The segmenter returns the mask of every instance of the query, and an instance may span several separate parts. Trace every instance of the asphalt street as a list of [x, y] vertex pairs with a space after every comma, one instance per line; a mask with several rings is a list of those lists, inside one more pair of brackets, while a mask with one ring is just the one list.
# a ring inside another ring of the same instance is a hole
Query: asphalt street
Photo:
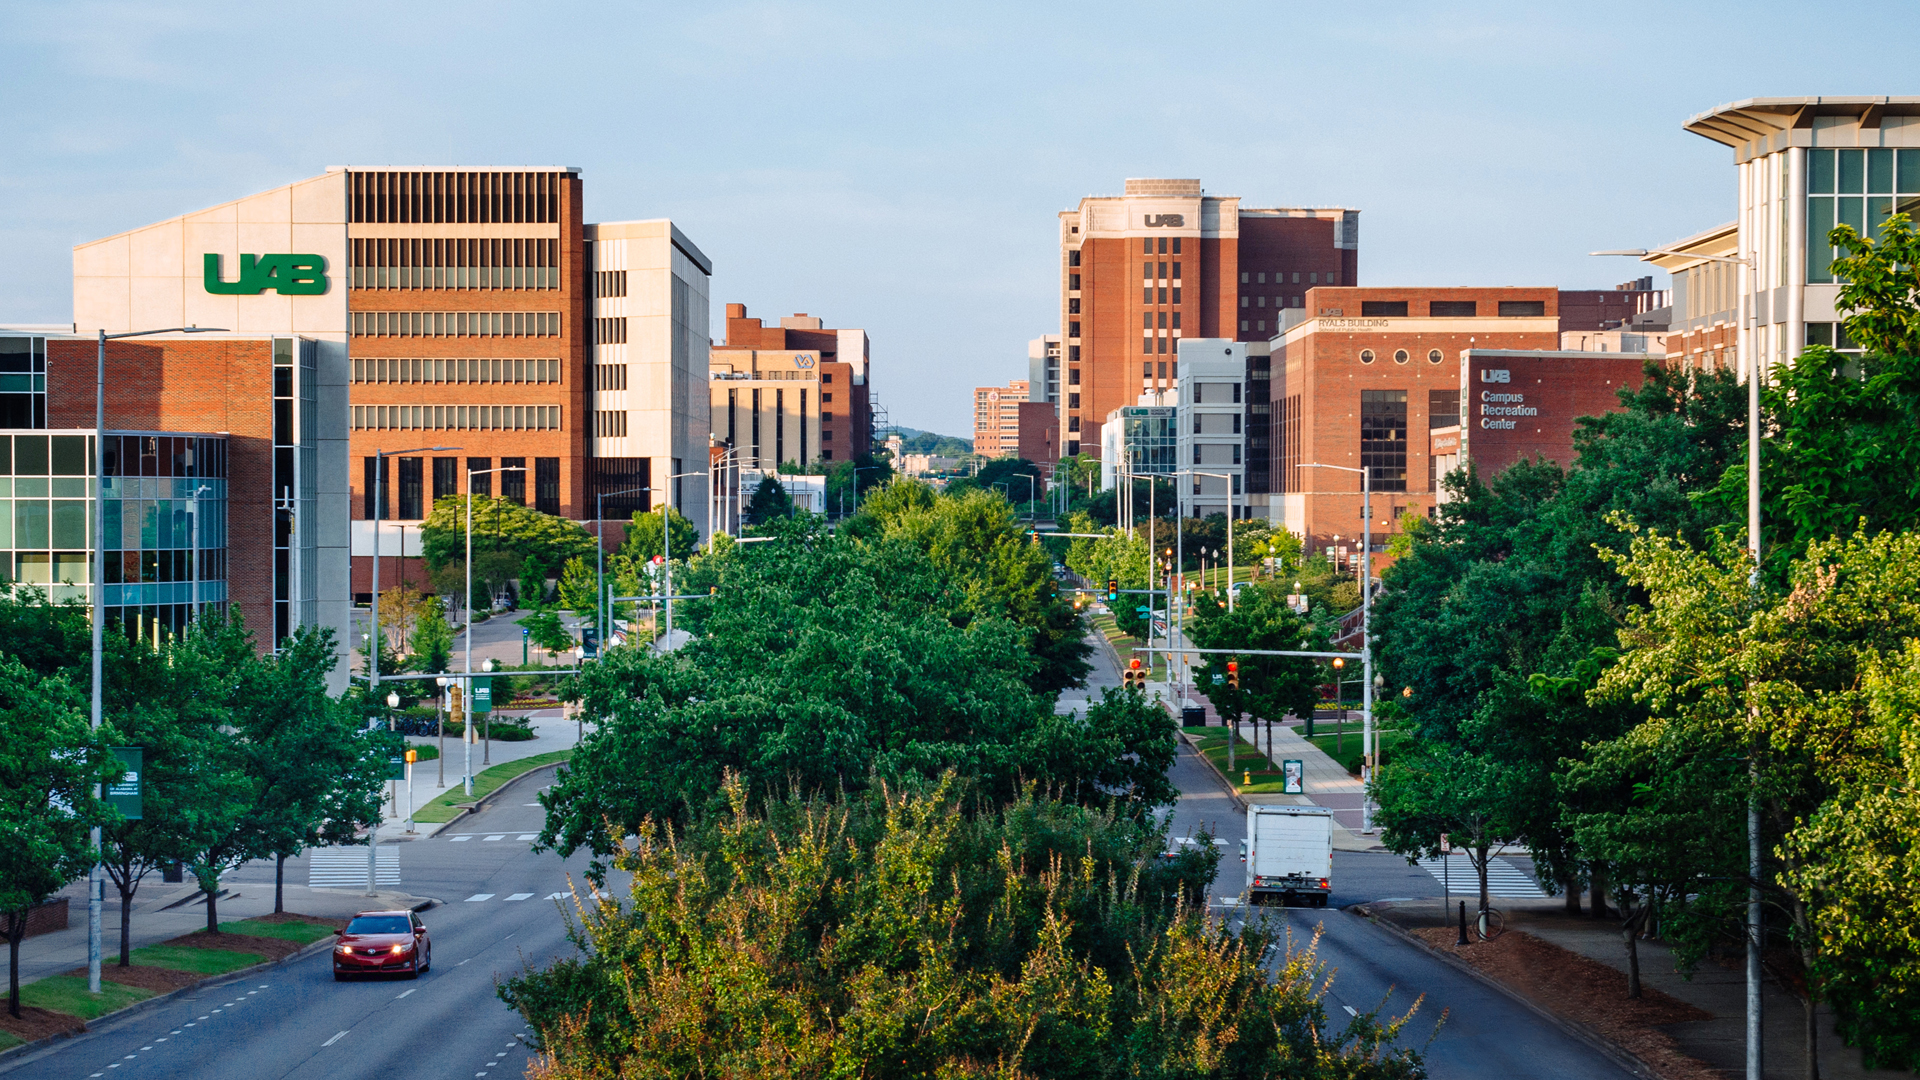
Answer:
[[[533, 797], [553, 776], [551, 768], [529, 775], [490, 808], [434, 838], [390, 845], [399, 849], [403, 891], [447, 901], [423, 913], [432, 941], [431, 968], [417, 980], [395, 977], [335, 983], [326, 952], [183, 997], [0, 1068], [7, 1079], [120, 1077], [240, 1080], [289, 1077], [340, 1080], [404, 1077], [438, 1080], [523, 1076], [530, 1059], [526, 1023], [495, 996], [495, 981], [575, 951], [564, 935], [572, 900], [551, 898], [578, 885], [586, 897], [585, 854], [566, 861], [551, 853], [535, 854], [520, 836], [538, 831], [544, 816]], [[271, 881], [271, 869], [253, 865], [240, 871], [241, 878]], [[306, 866], [288, 864], [288, 880], [305, 880]]]

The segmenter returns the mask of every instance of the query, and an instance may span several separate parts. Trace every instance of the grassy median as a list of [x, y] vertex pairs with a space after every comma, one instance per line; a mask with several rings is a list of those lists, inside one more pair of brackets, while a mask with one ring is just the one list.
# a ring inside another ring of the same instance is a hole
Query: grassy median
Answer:
[[519, 759], [493, 766], [475, 775], [472, 796], [467, 796], [463, 786], [450, 786], [448, 792], [436, 798], [415, 812], [414, 821], [426, 823], [443, 823], [453, 820], [465, 806], [471, 805], [511, 780], [536, 769], [569, 760], [574, 750], [570, 748]]

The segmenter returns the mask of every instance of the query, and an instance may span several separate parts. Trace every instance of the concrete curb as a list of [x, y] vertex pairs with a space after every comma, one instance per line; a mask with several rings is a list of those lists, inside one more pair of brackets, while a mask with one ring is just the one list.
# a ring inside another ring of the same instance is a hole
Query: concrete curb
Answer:
[[1647, 1080], [1660, 1080], [1660, 1074], [1635, 1054], [1585, 1025], [1564, 1018], [1546, 1009], [1507, 985], [1457, 957], [1435, 948], [1390, 920], [1375, 914], [1367, 902], [1346, 908], [1348, 912], [1364, 918], [1420, 948], [1430, 955], [1470, 976], [1532, 1012], [1568, 1035], [1585, 1043], [1628, 1071]]
[[[88, 1021], [77, 1031], [58, 1034], [0, 1051], [0, 1072], [10, 1071], [29, 1055], [58, 1048], [58, 1044], [73, 1041], [84, 1036], [101, 1033], [168, 1002], [199, 991], [216, 987], [251, 976], [262, 971], [295, 962], [334, 947], [333, 935], [328, 935], [279, 960], [271, 960], [202, 980], [167, 993], [148, 998]], [[421, 910], [440, 902], [432, 899], [414, 897], [424, 902], [412, 910]]]
[[472, 805], [460, 807], [457, 814], [446, 822], [438, 824], [433, 835], [443, 832], [462, 819], [484, 809], [494, 800], [518, 784], [527, 777], [544, 769], [558, 767], [569, 763], [566, 761], [548, 763], [531, 768], [511, 778], [489, 793], [480, 797]]

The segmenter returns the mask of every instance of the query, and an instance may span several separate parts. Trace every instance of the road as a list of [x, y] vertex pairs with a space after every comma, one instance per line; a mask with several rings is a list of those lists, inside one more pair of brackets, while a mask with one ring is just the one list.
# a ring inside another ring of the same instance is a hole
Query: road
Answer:
[[[432, 938], [432, 968], [417, 980], [334, 983], [325, 951], [226, 985], [209, 987], [0, 1069], [8, 1079], [120, 1077], [243, 1080], [284, 1077], [341, 1080], [405, 1077], [426, 1080], [524, 1076], [531, 1053], [521, 1040], [528, 1027], [495, 995], [495, 980], [575, 951], [565, 937], [564, 902], [547, 898], [569, 890], [568, 873], [583, 887], [584, 854], [567, 861], [552, 853], [534, 854], [520, 837], [538, 830], [544, 817], [533, 796], [553, 776], [550, 768], [529, 775], [493, 806], [435, 838], [400, 844], [403, 890], [448, 901], [422, 914]], [[289, 880], [307, 867], [289, 862]]]

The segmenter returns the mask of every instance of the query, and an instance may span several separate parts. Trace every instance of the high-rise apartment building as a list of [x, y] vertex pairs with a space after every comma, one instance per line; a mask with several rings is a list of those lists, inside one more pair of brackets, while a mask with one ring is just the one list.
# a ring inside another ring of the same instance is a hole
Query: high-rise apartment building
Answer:
[[[1134, 405], [1140, 394], [1172, 389], [1177, 376], [1177, 341], [1186, 336], [1262, 342], [1273, 337], [1289, 309], [1304, 309], [1308, 291], [1317, 286], [1350, 286], [1357, 282], [1358, 211], [1339, 208], [1243, 208], [1240, 197], [1205, 194], [1198, 179], [1128, 179], [1122, 196], [1089, 196], [1059, 215], [1061, 334], [1065, 349], [1063, 450], [1067, 453], [1098, 452], [1102, 420], [1114, 409]], [[1249, 490], [1267, 491], [1268, 476], [1249, 472]]]
[[1019, 450], [1020, 404], [1028, 399], [1031, 384], [1026, 380], [1012, 380], [1005, 386], [976, 387], [973, 391], [974, 449], [976, 453], [988, 458], [1017, 455]]
[[874, 421], [869, 382], [869, 340], [864, 330], [825, 328], [821, 318], [800, 313], [781, 319], [778, 326], [765, 326], [760, 318], [748, 318], [744, 303], [726, 306], [726, 341], [711, 351], [710, 410], [714, 443], [733, 449], [737, 468], [775, 470], [781, 462], [801, 464], [855, 460], [874, 451]]
[[1061, 335], [1049, 334], [1030, 340], [1028, 353], [1029, 369], [1029, 400], [1062, 405], [1061, 388], [1063, 349]]

